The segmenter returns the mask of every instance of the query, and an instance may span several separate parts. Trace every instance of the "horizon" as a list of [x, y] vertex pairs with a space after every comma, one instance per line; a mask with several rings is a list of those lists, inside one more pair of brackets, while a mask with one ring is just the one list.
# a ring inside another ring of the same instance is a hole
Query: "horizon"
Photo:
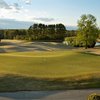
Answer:
[[99, 17], [100, 17], [99, 11], [100, 7], [99, 8], [100, 0], [80, 0], [82, 1], [78, 0], [59, 0], [59, 3], [58, 0], [12, 0], [14, 1], [8, 0], [0, 0], [0, 10], [1, 14], [0, 15], [0, 29], [12, 29], [19, 28], [17, 29], [25, 28], [25, 29], [29, 27], [31, 25], [35, 23], [53, 24], [62, 23], [67, 27], [75, 27], [77, 26], [77, 22], [81, 15], [84, 14], [91, 14], [95, 16], [97, 20], [98, 27], [100, 27], [100, 21]]

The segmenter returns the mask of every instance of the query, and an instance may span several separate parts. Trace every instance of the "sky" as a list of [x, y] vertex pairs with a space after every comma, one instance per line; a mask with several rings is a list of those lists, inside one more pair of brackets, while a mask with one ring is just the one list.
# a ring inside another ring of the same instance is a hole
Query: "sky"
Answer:
[[90, 14], [94, 15], [97, 19], [97, 23], [99, 28], [100, 26], [100, 5], [100, 0], [0, 0], [0, 28], [27, 28], [34, 23], [54, 24], [58, 23], [62, 23], [67, 26], [70, 27], [75, 27], [77, 26], [77, 22], [81, 15], [84, 14]]

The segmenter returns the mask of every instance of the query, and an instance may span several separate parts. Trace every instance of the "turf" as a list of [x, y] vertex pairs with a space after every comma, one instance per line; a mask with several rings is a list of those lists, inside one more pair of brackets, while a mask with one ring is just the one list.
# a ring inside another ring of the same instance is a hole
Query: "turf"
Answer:
[[95, 73], [100, 72], [100, 56], [86, 54], [73, 51], [55, 51], [53, 52], [33, 52], [15, 53], [1, 54], [0, 57], [0, 72], [12, 73], [24, 75], [30, 75], [34, 77], [56, 78], [63, 77], [78, 75], [90, 73]]
[[0, 91], [10, 91], [29, 90], [54, 90], [63, 89], [82, 88], [100, 88], [99, 83], [100, 85], [100, 56], [90, 54], [82, 52], [78, 52], [74, 50], [72, 51], [68, 51], [70, 50], [65, 51], [61, 50], [63, 51], [55, 51], [49, 52], [51, 51], [39, 52], [31, 52], [3, 53], [0, 54]]

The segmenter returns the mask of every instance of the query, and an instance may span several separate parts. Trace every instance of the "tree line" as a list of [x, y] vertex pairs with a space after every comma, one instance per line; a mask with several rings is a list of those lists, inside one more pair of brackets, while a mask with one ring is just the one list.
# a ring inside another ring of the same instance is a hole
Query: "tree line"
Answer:
[[62, 24], [55, 24], [47, 25], [43, 24], [39, 23], [41, 24], [34, 24], [29, 27], [29, 29], [10, 29], [0, 30], [0, 39], [17, 39], [21, 40], [36, 41], [64, 41], [64, 38], [67, 37], [71, 37], [76, 35], [76, 31], [72, 30], [70, 31], [66, 30], [66, 27]]
[[66, 31], [66, 27], [62, 24], [47, 25], [43, 24], [32, 24], [34, 25], [30, 26], [28, 32], [29, 32], [28, 36], [29, 34], [29, 38], [30, 36], [32, 40], [59, 40], [63, 41], [65, 36]]

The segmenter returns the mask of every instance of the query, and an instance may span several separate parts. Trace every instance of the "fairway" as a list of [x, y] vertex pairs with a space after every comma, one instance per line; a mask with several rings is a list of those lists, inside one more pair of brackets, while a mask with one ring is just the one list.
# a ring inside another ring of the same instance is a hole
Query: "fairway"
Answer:
[[4, 73], [15, 74], [24, 75], [29, 76], [30, 75], [34, 77], [45, 78], [61, 78], [73, 76], [77, 75], [76, 76], [85, 74], [98, 73], [100, 72], [100, 56], [86, 54], [74, 51], [53, 51], [51, 52], [24, 52], [14, 53], [0, 54], [0, 72]]
[[[32, 51], [16, 52], [0, 53], [0, 91], [13, 91], [32, 90], [60, 90], [78, 88], [100, 88], [100, 56], [93, 54], [86, 53], [84, 50], [70, 49], [66, 49], [65, 51], [65, 47], [63, 48], [54, 50], [40, 51], [30, 50]], [[52, 45], [54, 46], [55, 44], [53, 43]]]

